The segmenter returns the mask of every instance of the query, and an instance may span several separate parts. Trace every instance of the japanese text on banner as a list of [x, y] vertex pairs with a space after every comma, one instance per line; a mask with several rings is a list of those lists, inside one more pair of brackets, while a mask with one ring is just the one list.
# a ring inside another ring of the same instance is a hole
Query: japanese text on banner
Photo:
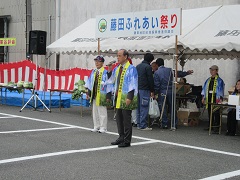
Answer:
[[143, 36], [164, 36], [181, 35], [181, 9], [164, 9], [166, 10], [150, 11], [130, 13], [119, 14], [105, 15], [97, 16], [96, 21], [96, 38], [111, 37], [120, 37]]
[[0, 46], [16, 46], [16, 38], [0, 38]]

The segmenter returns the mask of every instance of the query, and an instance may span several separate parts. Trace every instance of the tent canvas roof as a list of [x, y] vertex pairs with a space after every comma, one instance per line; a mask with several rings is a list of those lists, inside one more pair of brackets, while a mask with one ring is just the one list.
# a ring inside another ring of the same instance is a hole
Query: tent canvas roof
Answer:
[[[216, 37], [216, 34], [222, 30], [240, 30], [240, 24], [235, 22], [238, 16], [240, 18], [240, 5], [233, 5], [231, 6], [220, 6], [183, 10], [182, 13], [182, 35], [178, 36], [178, 44], [185, 48], [185, 53], [189, 54], [193, 53], [196, 56], [200, 51], [205, 50], [207, 55], [212, 50], [219, 51], [227, 49], [219, 54], [228, 56], [227, 52], [233, 50], [240, 51], [240, 36], [232, 36]], [[47, 47], [47, 50], [51, 52], [73, 54], [92, 53], [96, 53], [98, 49], [98, 43], [95, 37], [95, 18], [88, 20]], [[164, 52], [174, 50], [175, 46], [175, 37], [140, 37], [118, 38], [109, 38], [101, 39], [100, 44], [100, 48], [101, 52], [111, 54], [122, 48], [134, 53], [144, 52], [148, 51], [153, 52]], [[212, 56], [216, 56], [213, 52]]]
[[193, 50], [197, 49], [201, 51], [205, 49], [210, 50], [215, 50], [220, 51], [223, 49], [229, 51], [233, 50], [240, 51], [240, 24], [238, 21], [238, 17], [240, 17], [240, 5], [230, 5], [228, 6], [223, 6], [220, 8], [205, 21], [201, 23], [201, 24], [187, 35], [182, 38], [181, 41], [182, 45], [189, 48]]

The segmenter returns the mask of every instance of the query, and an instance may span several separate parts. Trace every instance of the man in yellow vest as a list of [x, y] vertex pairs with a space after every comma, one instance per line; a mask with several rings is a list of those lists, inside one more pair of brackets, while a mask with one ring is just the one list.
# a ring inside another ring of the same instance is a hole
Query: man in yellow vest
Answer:
[[108, 97], [111, 97], [111, 89], [107, 88], [107, 85], [104, 85], [103, 82], [107, 81], [108, 77], [107, 74], [107, 70], [105, 70], [103, 66], [105, 60], [102, 56], [98, 56], [94, 59], [95, 61], [96, 69], [94, 69], [90, 75], [86, 84], [87, 89], [88, 88], [87, 98], [88, 100], [90, 96], [90, 102], [92, 106], [92, 111], [94, 128], [90, 131], [94, 132], [105, 133], [107, 130], [107, 119], [108, 121], [107, 112], [107, 107], [105, 106], [109, 106], [110, 99], [106, 100], [107, 94], [108, 93], [109, 93]]
[[115, 106], [116, 110], [116, 118], [119, 136], [119, 138], [115, 141], [110, 144], [115, 145], [119, 145], [117, 146], [121, 148], [124, 147], [129, 147], [131, 143], [132, 133], [132, 129], [131, 116], [132, 110], [137, 108], [137, 102], [138, 82], [137, 69], [128, 61], [129, 55], [129, 54], [126, 50], [122, 49], [118, 51], [117, 57], [119, 65], [113, 70], [111, 78], [109, 80], [113, 83], [114, 101]]

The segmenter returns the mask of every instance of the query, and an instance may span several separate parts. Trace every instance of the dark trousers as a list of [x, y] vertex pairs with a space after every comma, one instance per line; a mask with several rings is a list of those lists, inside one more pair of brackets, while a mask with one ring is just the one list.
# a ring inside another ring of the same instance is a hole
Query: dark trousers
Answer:
[[[162, 93], [160, 92], [159, 94], [158, 101], [160, 112], [163, 113], [162, 120], [162, 125], [163, 127], [168, 125], [168, 110], [169, 110], [171, 114], [172, 112], [172, 91], [169, 91], [167, 94], [165, 93], [167, 92]], [[176, 120], [172, 122], [173, 127], [178, 124], [178, 120], [177, 115], [176, 113], [175, 119]], [[166, 98], [165, 106], [163, 112], [161, 112], [162, 110], [163, 105], [164, 101], [164, 99], [165, 97], [160, 94], [165, 94], [166, 94]]]
[[123, 140], [126, 143], [131, 143], [132, 134], [132, 130], [131, 115], [132, 111], [130, 110], [116, 109], [116, 119], [118, 130], [119, 135], [119, 139]]
[[227, 132], [230, 134], [235, 135], [236, 133], [237, 122], [236, 117], [236, 111], [237, 110], [233, 109], [229, 111], [227, 117]]
[[[212, 115], [212, 126], [219, 126], [220, 124], [220, 110], [215, 111]], [[211, 105], [208, 105], [208, 111], [209, 123], [209, 127], [210, 125], [210, 119], [211, 109]], [[208, 103], [211, 103], [212, 95], [213, 94], [208, 94]], [[213, 96], [213, 103], [216, 103], [216, 96], [217, 95]]]
[[[220, 124], [220, 110], [215, 111], [212, 115], [212, 126], [219, 126]], [[211, 107], [209, 104], [208, 110], [209, 124], [210, 127], [210, 117], [211, 111]]]

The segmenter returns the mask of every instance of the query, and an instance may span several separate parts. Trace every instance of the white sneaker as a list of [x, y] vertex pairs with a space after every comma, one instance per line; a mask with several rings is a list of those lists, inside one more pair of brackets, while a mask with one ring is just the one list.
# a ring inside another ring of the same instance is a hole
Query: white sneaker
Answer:
[[92, 132], [98, 132], [100, 130], [97, 128], [95, 128], [90, 131]]
[[145, 127], [147, 128], [141, 129], [139, 130], [147, 131], [151, 131], [153, 129], [151, 128]]
[[113, 120], [116, 121], [116, 113], [114, 113], [114, 115]]
[[106, 133], [108, 131], [105, 129], [101, 129], [97, 132], [102, 133]]

